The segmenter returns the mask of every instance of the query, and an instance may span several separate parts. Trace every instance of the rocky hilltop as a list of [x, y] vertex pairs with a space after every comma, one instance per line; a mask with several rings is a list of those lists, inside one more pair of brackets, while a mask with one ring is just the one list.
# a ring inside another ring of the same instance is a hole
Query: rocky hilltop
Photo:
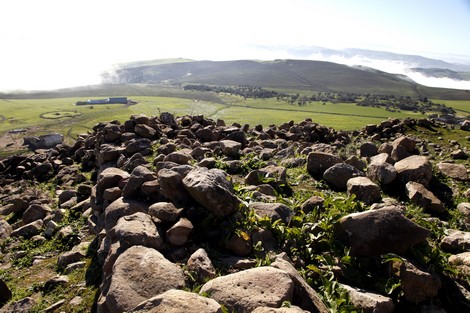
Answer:
[[428, 119], [389, 120], [352, 132], [337, 131], [307, 119], [299, 123], [290, 122], [277, 126], [226, 125], [222, 120], [215, 121], [199, 116], [175, 117], [168, 112], [156, 117], [137, 115], [124, 122], [115, 121], [99, 123], [91, 133], [79, 136], [73, 147], [61, 143], [54, 148], [11, 157], [0, 162], [0, 312], [361, 312], [462, 312], [470, 310], [470, 234], [470, 195], [468, 169], [470, 122], [466, 121], [459, 129]]

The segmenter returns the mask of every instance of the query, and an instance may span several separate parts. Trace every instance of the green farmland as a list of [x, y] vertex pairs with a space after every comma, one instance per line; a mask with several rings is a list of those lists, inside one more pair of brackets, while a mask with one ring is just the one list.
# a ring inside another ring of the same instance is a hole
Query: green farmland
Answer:
[[[314, 102], [303, 106], [291, 105], [273, 98], [269, 99], [244, 99], [234, 96], [225, 96], [221, 98], [225, 104], [201, 100], [168, 97], [138, 96], [132, 98], [139, 103], [135, 105], [123, 105], [119, 104], [84, 106], [74, 106], [75, 102], [89, 99], [84, 97], [40, 99], [8, 99], [0, 100], [0, 133], [4, 133], [14, 129], [29, 129], [29, 134], [39, 134], [49, 132], [60, 132], [70, 139], [75, 139], [77, 134], [87, 132], [98, 122], [115, 120], [124, 121], [134, 114], [145, 114], [149, 116], [157, 115], [161, 112], [170, 112], [177, 116], [201, 114], [212, 119], [223, 119], [229, 124], [236, 122], [242, 124], [248, 123], [252, 126], [259, 124], [266, 126], [273, 124], [277, 125], [292, 120], [296, 122], [309, 118], [320, 124], [342, 130], [348, 130], [359, 129], [370, 123], [377, 123], [388, 118], [421, 118], [425, 115], [408, 111], [396, 112], [389, 112], [382, 108], [363, 107], [348, 103], [328, 103]], [[459, 115], [466, 116], [470, 110], [470, 101], [445, 101], [446, 105], [454, 107]]]

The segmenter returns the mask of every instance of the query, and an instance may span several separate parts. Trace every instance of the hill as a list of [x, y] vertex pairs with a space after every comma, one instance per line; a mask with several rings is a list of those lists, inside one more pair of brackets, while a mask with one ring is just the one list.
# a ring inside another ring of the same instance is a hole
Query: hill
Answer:
[[191, 61], [179, 60], [175, 63], [161, 62], [143, 64], [138, 62], [134, 65], [128, 63], [114, 72], [104, 74], [105, 83], [120, 84], [166, 84], [175, 85], [191, 83], [232, 86], [247, 85], [284, 90], [290, 90], [332, 92], [367, 93], [418, 96], [432, 96], [436, 98], [469, 99], [470, 94], [461, 90], [425, 87], [414, 82], [402, 75], [392, 74], [366, 67], [352, 67], [330, 62], [303, 60], [286, 60], [264, 61], [247, 60], [225, 61]]

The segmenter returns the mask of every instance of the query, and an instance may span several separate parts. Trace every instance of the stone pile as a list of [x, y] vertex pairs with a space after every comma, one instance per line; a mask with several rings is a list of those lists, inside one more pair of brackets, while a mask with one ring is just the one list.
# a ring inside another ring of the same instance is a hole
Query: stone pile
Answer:
[[[59, 226], [65, 211], [75, 212], [88, 218], [88, 231], [95, 235], [98, 247], [97, 256], [103, 273], [97, 312], [222, 312], [224, 307], [232, 312], [329, 312], [319, 295], [298, 273], [294, 262], [284, 254], [279, 254], [270, 266], [257, 267], [250, 259], [257, 243], [261, 242], [265, 252], [274, 255], [282, 251], [270, 230], [262, 229], [256, 233], [230, 232], [230, 222], [239, 219], [241, 208], [246, 206], [258, 216], [288, 224], [295, 214], [295, 208], [276, 201], [279, 193], [293, 193], [286, 176], [287, 169], [305, 166], [310, 176], [323, 181], [335, 191], [344, 192], [372, 208], [368, 211], [346, 215], [338, 223], [334, 237], [350, 249], [351, 256], [369, 258], [375, 262], [383, 255], [392, 253], [402, 260], [389, 265], [390, 275], [401, 280], [405, 300], [414, 304], [422, 304], [437, 298], [444, 282], [432, 271], [417, 265], [409, 253], [411, 247], [426, 242], [431, 232], [406, 217], [403, 205], [383, 196], [385, 190], [406, 199], [437, 218], [449, 213], [435, 190], [435, 171], [449, 179], [468, 183], [467, 166], [450, 162], [435, 163], [428, 156], [426, 143], [401, 134], [408, 128], [438, 126], [429, 120], [390, 120], [354, 133], [340, 132], [306, 120], [297, 124], [291, 122], [271, 127], [231, 125], [197, 116], [175, 117], [167, 112], [157, 117], [137, 115], [122, 123], [115, 121], [98, 123], [91, 134], [81, 135], [73, 146], [60, 145], [52, 149], [36, 151], [33, 156], [15, 156], [0, 162], [2, 193], [12, 195], [3, 197], [0, 215], [18, 214], [22, 218], [12, 225], [0, 218], [0, 241], [14, 236], [46, 241], [54, 236], [73, 236], [76, 231]], [[442, 249], [454, 255], [448, 260], [469, 274], [470, 265], [470, 240], [468, 232], [449, 228], [441, 240]], [[396, 304], [393, 299], [377, 292], [344, 285], [354, 305], [368, 312], [393, 312]], [[30, 194], [15, 183], [20, 179], [46, 181], [55, 178], [63, 190], [56, 191], [56, 199], [46, 199], [41, 195]], [[83, 264], [83, 244], [59, 256], [58, 267], [65, 274]], [[299, 207], [305, 214], [322, 207], [323, 199], [315, 195]], [[195, 279], [202, 285], [199, 294], [184, 290], [188, 285], [188, 270], [196, 274]], [[236, 195], [235, 183], [252, 192], [252, 198], [247, 202]], [[206, 248], [209, 242], [226, 254], [212, 260]], [[470, 205], [463, 201], [457, 208], [466, 218], [465, 223], [470, 224]], [[233, 273], [217, 277], [216, 263], [233, 267]], [[357, 151], [346, 158], [341, 152], [354, 141], [360, 142]], [[245, 156], [253, 156], [252, 160], [264, 165], [252, 169], [240, 159]], [[220, 221], [219, 227], [204, 228], [208, 221]], [[0, 304], [8, 302], [8, 291], [1, 292]], [[95, 173], [91, 180], [80, 173], [88, 169]], [[12, 312], [15, 303], [9, 303], [3, 311]], [[0, 279], [0, 290], [9, 288]], [[290, 308], [281, 308], [284, 302], [292, 304]]]

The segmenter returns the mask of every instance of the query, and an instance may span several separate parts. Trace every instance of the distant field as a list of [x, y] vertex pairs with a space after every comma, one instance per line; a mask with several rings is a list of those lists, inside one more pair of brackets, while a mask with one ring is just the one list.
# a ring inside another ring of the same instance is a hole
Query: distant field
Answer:
[[441, 103], [453, 108], [457, 111], [457, 115], [466, 116], [470, 115], [470, 101], [466, 100], [437, 100], [434, 102], [438, 103]]
[[[408, 112], [388, 112], [381, 108], [374, 108], [362, 107], [347, 103], [327, 104], [316, 102], [303, 106], [291, 105], [275, 99], [250, 99], [244, 100], [240, 97], [230, 96], [222, 97], [224, 104], [207, 101], [166, 97], [137, 97], [131, 97], [139, 103], [131, 106], [113, 105], [73, 106], [73, 102], [89, 99], [84, 97], [70, 98], [36, 99], [22, 99], [0, 100], [0, 133], [15, 129], [22, 129], [37, 126], [37, 134], [49, 132], [59, 132], [71, 139], [75, 139], [77, 134], [90, 131], [97, 122], [115, 120], [124, 121], [134, 114], [159, 115], [160, 112], [170, 112], [177, 116], [202, 114], [207, 117], [214, 119], [222, 119], [229, 123], [237, 122], [243, 124], [247, 123], [252, 126], [259, 124], [266, 126], [273, 124], [277, 125], [292, 120], [298, 123], [306, 118], [310, 118], [317, 123], [343, 130], [359, 129], [370, 123], [377, 123], [388, 118], [422, 118], [423, 114]], [[462, 110], [470, 110], [470, 101], [446, 101], [446, 104]]]

